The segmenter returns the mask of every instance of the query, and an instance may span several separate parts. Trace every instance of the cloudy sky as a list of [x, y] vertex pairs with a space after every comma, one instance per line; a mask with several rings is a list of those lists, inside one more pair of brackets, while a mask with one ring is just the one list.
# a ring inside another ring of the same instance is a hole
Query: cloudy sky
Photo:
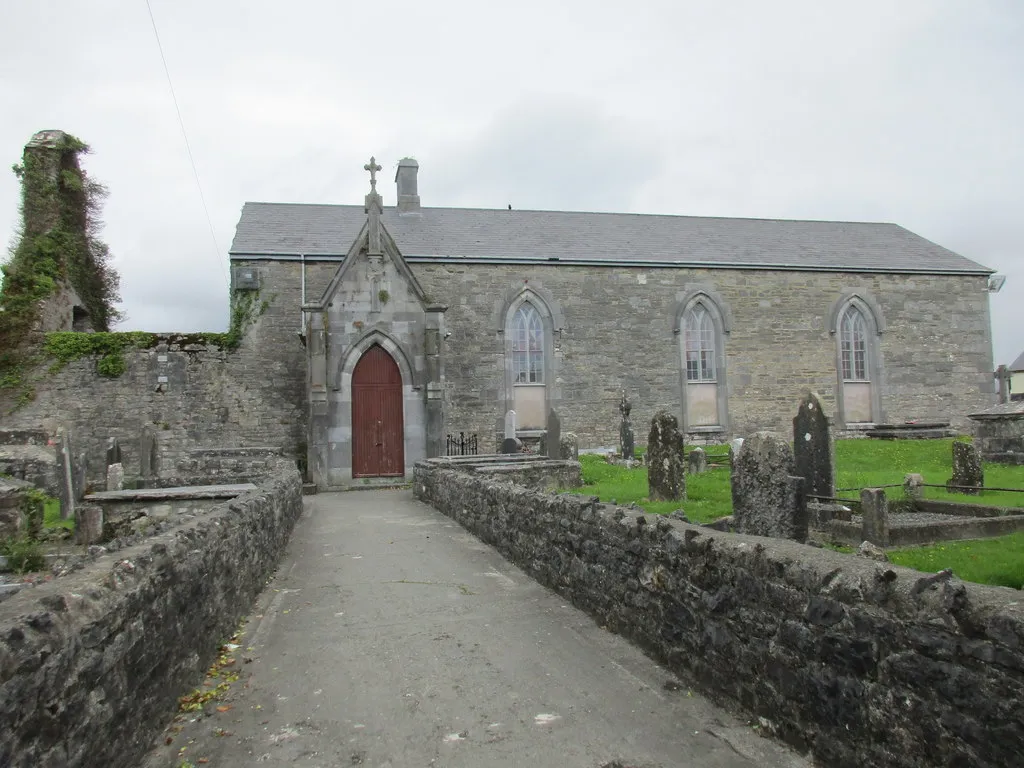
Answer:
[[[319, 0], [150, 0], [212, 223], [205, 217], [145, 0], [4, 0], [0, 40], [0, 149], [6, 166], [19, 161], [23, 144], [39, 129], [58, 128], [75, 134], [93, 146], [86, 170], [109, 187], [105, 235], [121, 277], [127, 328], [153, 330], [223, 329], [227, 322], [227, 252], [243, 201], [360, 203], [368, 185], [362, 166], [372, 152], [385, 168], [385, 203], [393, 204], [393, 167], [404, 154], [419, 159], [422, 204], [762, 217], [893, 221], [1008, 276], [1003, 292], [992, 297], [996, 362], [1009, 363], [1024, 347], [1024, 7], [1020, 0], [772, 0], [594, 2], [522, 0], [512, 3]], [[10, 240], [16, 228], [19, 187], [13, 174], [0, 171], [0, 232]]]

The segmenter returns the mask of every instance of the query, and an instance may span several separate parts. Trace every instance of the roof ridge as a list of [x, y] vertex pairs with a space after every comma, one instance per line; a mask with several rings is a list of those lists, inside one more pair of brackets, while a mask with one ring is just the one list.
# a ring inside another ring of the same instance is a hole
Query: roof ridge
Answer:
[[[421, 206], [420, 211], [451, 211], [507, 214], [526, 213], [557, 214], [593, 216], [625, 216], [649, 219], [663, 218], [672, 219], [697, 219], [723, 221], [746, 221], [827, 224], [845, 224], [863, 226], [888, 226], [906, 229], [895, 222], [877, 221], [860, 221], [841, 219], [823, 219], [684, 214], [635, 212], [627, 211], [605, 211], [525, 208], [521, 209], [488, 208], [453, 206]], [[244, 205], [344, 209], [362, 209], [362, 204], [313, 203], [270, 201], [245, 201]], [[385, 214], [399, 212], [396, 206], [386, 206], [383, 210]]]

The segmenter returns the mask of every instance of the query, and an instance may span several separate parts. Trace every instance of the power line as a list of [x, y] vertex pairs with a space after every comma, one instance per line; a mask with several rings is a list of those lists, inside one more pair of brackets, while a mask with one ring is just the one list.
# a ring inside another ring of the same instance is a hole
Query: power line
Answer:
[[156, 41], [180, 127], [200, 198], [206, 217], [215, 248], [216, 259], [226, 283], [230, 284], [226, 271], [220, 257], [220, 249], [215, 230], [202, 187], [197, 168], [175, 92], [153, 12], [149, 0], [145, 0]]

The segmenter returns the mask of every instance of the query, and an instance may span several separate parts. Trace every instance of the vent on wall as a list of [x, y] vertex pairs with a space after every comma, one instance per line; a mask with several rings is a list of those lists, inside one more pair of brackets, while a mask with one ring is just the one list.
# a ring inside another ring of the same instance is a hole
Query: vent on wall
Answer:
[[259, 290], [260, 286], [260, 279], [258, 270], [254, 267], [233, 267], [232, 281], [234, 290]]

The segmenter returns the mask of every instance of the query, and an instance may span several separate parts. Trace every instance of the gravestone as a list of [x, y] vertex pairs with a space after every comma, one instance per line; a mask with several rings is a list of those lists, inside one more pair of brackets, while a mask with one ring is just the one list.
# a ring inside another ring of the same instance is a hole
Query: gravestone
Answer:
[[634, 435], [630, 421], [631, 403], [626, 397], [625, 391], [623, 391], [621, 397], [619, 408], [621, 416], [620, 431], [620, 454], [622, 459], [633, 460], [635, 457], [635, 452]]
[[501, 454], [516, 454], [520, 452], [522, 448], [522, 443], [519, 439], [512, 437], [514, 438], [505, 438], [502, 443], [501, 450]]
[[108, 439], [106, 454], [106, 466], [108, 467], [114, 464], [122, 464], [122, 459], [121, 448], [118, 440], [115, 436]]
[[88, 459], [87, 455], [84, 451], [79, 453], [77, 462], [74, 465], [74, 480], [75, 498], [76, 502], [82, 500], [86, 494], [88, 482]]
[[147, 425], [142, 430], [139, 443], [140, 476], [144, 478], [154, 477], [157, 473], [157, 449], [156, 436], [153, 428]]
[[707, 457], [705, 451], [700, 447], [695, 447], [689, 453], [687, 459], [687, 472], [690, 474], [699, 474], [707, 471]]
[[65, 520], [74, 518], [75, 512], [75, 504], [78, 497], [75, 486], [75, 469], [71, 451], [70, 436], [66, 429], [62, 428], [58, 430], [55, 449], [59, 476], [57, 484], [61, 518]]
[[684, 442], [675, 417], [667, 411], [661, 409], [653, 417], [648, 438], [647, 453], [649, 496], [650, 501], [664, 501], [685, 499]]
[[923, 498], [923, 493], [924, 479], [922, 475], [918, 473], [909, 473], [904, 476], [903, 489], [905, 493], [910, 499], [917, 500]]
[[559, 458], [563, 460], [570, 460], [577, 461], [579, 458], [578, 438], [573, 432], [566, 432], [561, 435], [559, 446]]
[[862, 540], [884, 548], [888, 543], [887, 501], [884, 489], [876, 488], [865, 488], [861, 490]]
[[952, 444], [952, 476], [947, 482], [947, 491], [969, 495], [977, 495], [984, 484], [984, 477], [980, 454], [974, 444], [956, 440]]
[[548, 416], [546, 432], [545, 436], [546, 444], [546, 455], [552, 459], [559, 459], [561, 454], [561, 434], [560, 421], [554, 409], [550, 409]]
[[744, 438], [736, 438], [730, 441], [729, 456], [730, 467], [735, 464], [735, 458], [738, 454], [744, 442]]
[[819, 396], [813, 392], [807, 392], [800, 402], [797, 415], [793, 419], [795, 475], [805, 478], [804, 488], [806, 494], [830, 498], [835, 497], [835, 470], [834, 445], [827, 416], [823, 409]]
[[124, 489], [124, 471], [122, 463], [115, 463], [107, 467], [106, 486], [106, 491], [119, 491]]
[[803, 491], [803, 478], [795, 475], [795, 463], [789, 443], [780, 436], [769, 432], [758, 432], [746, 439], [734, 458], [731, 480], [735, 532], [805, 541], [808, 529], [808, 512]]
[[102, 506], [95, 504], [85, 504], [78, 507], [75, 529], [75, 539], [78, 544], [89, 545], [99, 543], [103, 537], [103, 511]]

